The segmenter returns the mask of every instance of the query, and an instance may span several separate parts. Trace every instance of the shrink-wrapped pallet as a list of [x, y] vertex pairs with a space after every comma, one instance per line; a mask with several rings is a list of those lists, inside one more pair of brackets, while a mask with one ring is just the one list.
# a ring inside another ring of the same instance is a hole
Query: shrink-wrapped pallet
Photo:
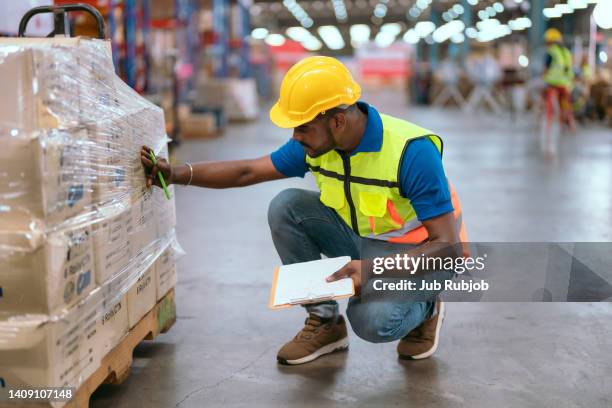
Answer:
[[[81, 38], [54, 38], [50, 39], [0, 39], [0, 140], [2, 144], [0, 151], [0, 380], [6, 388], [56, 386], [78, 387], [98, 366], [102, 357], [118, 344], [127, 332], [159, 299], [156, 266], [163, 255], [165, 272], [181, 252], [175, 237], [176, 214], [174, 198], [167, 200], [160, 189], [147, 189], [139, 154], [141, 145], [151, 146], [160, 157], [168, 158], [163, 111], [140, 96], [115, 75], [108, 42]], [[164, 272], [163, 290], [167, 292], [177, 279], [175, 273]]]

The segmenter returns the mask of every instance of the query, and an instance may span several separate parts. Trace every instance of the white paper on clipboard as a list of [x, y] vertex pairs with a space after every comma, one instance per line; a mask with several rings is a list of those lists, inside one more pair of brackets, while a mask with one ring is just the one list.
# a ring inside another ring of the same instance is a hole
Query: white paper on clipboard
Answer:
[[275, 271], [269, 302], [270, 308], [278, 308], [301, 304], [312, 303], [327, 300], [349, 297], [354, 294], [353, 279], [344, 279], [329, 283], [324, 280], [328, 277], [351, 261], [349, 255], [344, 257], [330, 258], [313, 261], [280, 266]]

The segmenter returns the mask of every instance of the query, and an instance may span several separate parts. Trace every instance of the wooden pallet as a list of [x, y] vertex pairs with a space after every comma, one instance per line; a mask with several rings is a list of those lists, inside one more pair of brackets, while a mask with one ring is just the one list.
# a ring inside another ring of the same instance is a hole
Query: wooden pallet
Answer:
[[101, 384], [120, 384], [128, 377], [133, 359], [133, 352], [135, 347], [144, 340], [152, 340], [160, 334], [168, 331], [176, 321], [176, 312], [173, 288], [143, 318], [140, 322], [135, 325], [115, 348], [103, 358], [100, 366], [77, 390], [74, 398], [64, 408], [88, 408], [91, 395]]

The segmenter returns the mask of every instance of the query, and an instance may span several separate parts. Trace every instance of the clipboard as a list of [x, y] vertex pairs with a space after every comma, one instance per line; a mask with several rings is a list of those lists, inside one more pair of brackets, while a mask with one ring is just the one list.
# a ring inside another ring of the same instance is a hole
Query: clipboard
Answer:
[[351, 261], [349, 256], [330, 258], [275, 267], [268, 305], [272, 309], [280, 309], [303, 304], [314, 303], [351, 297], [355, 294], [352, 279], [344, 279], [330, 283], [326, 282], [325, 278], [338, 270]]

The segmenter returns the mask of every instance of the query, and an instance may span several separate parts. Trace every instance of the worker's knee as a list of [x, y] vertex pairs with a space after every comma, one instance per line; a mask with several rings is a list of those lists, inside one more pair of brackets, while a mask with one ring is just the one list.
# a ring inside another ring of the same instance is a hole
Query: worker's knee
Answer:
[[295, 188], [291, 188], [282, 191], [275, 196], [269, 204], [268, 213], [268, 223], [273, 231], [278, 225], [284, 225], [292, 219], [292, 215], [297, 206], [302, 205], [305, 196], [308, 191]]
[[347, 309], [347, 316], [352, 328], [356, 335], [366, 341], [374, 343], [380, 343], [393, 341], [397, 339], [395, 335], [401, 322], [393, 322], [389, 317], [387, 308], [379, 302], [364, 303], [358, 302], [353, 302]]
[[424, 319], [428, 309], [428, 302], [399, 303], [379, 301], [363, 302], [357, 299], [351, 299], [347, 311], [347, 316], [353, 330], [357, 336], [369, 342], [377, 343], [390, 342], [398, 340], [405, 336], [411, 330], [419, 325]]

